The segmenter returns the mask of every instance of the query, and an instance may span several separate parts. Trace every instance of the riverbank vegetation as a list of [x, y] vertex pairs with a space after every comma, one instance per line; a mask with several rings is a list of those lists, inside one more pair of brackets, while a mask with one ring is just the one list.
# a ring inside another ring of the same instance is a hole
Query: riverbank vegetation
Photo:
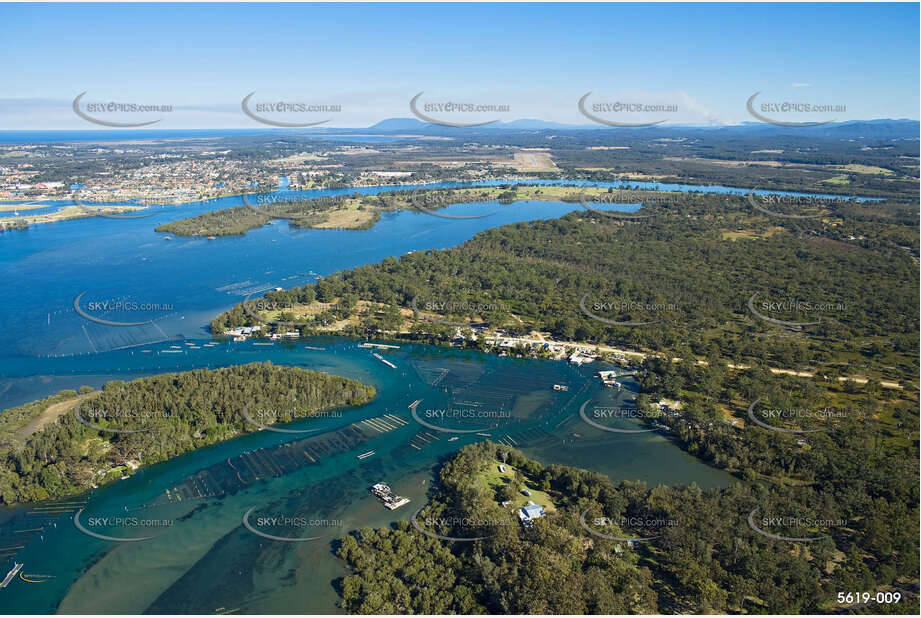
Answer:
[[[362, 529], [343, 539], [337, 553], [353, 572], [338, 583], [343, 606], [349, 613], [402, 614], [408, 613], [575, 614], [684, 613], [821, 613], [844, 609], [837, 601], [837, 591], [901, 591], [901, 603], [893, 606], [871, 605], [860, 609], [901, 613], [917, 613], [917, 594], [909, 592], [917, 581], [917, 487], [913, 503], [875, 498], [851, 487], [793, 489], [771, 484], [735, 484], [726, 489], [702, 490], [696, 487], [650, 487], [630, 482], [615, 483], [601, 474], [557, 465], [544, 466], [510, 447], [485, 442], [465, 447], [440, 468], [438, 485], [416, 520], [423, 529], [431, 523], [442, 536], [486, 538], [469, 542], [447, 541], [423, 533], [405, 520], [388, 529]], [[477, 479], [504, 461], [516, 467], [527, 486], [540, 488], [553, 498], [557, 509], [526, 525], [498, 525], [514, 518]], [[765, 536], [748, 523], [753, 511], [760, 527], [764, 516], [778, 515], [823, 518], [818, 528], [810, 522], [790, 536], [816, 536], [816, 541], [798, 543]]]
[[266, 362], [209, 370], [203, 369], [159, 375], [127, 382], [113, 379], [95, 394], [87, 386], [80, 390], [85, 397], [76, 409], [72, 406], [62, 407], [57, 418], [32, 434], [23, 430], [51, 406], [76, 401], [78, 393], [67, 390], [47, 399], [4, 411], [0, 417], [0, 504], [36, 501], [76, 494], [131, 473], [135, 468], [157, 462], [255, 430], [260, 426], [303, 418], [334, 408], [364, 404], [375, 396], [374, 388], [349, 379], [297, 368], [276, 366]]
[[[500, 186], [451, 189], [428, 189], [391, 191], [370, 195], [357, 193], [298, 200], [282, 200], [271, 195], [244, 197], [246, 206], [218, 210], [158, 226], [154, 231], [170, 233], [180, 236], [216, 236], [243, 235], [249, 230], [261, 228], [274, 219], [285, 220], [293, 228], [342, 229], [358, 230], [371, 228], [380, 219], [381, 213], [405, 210], [416, 212], [435, 211], [451, 205], [475, 202], [493, 202], [496, 206], [522, 200], [578, 202], [583, 194], [590, 197], [609, 193], [607, 189], [592, 187], [519, 185], [505, 184]], [[661, 196], [660, 192], [642, 191], [635, 195]]]
[[[690, 194], [639, 211], [656, 216], [640, 220], [620, 219], [589, 211], [572, 213], [560, 219], [509, 225], [477, 234], [473, 239], [453, 249], [419, 252], [339, 273], [307, 286], [265, 294], [266, 300], [283, 309], [274, 317], [289, 324], [265, 327], [263, 333], [296, 328], [303, 334], [330, 332], [359, 336], [404, 336], [422, 341], [454, 339], [460, 327], [480, 326], [517, 336], [537, 331], [559, 341], [576, 341], [634, 349], [669, 357], [698, 358], [739, 365], [765, 365], [837, 375], [857, 374], [903, 382], [917, 378], [917, 234], [909, 206], [890, 202], [822, 204], [817, 219], [783, 219], [757, 211], [741, 196]], [[274, 318], [238, 306], [211, 321], [215, 336], [231, 327], [256, 325]], [[324, 310], [312, 314], [307, 307], [318, 301]]]

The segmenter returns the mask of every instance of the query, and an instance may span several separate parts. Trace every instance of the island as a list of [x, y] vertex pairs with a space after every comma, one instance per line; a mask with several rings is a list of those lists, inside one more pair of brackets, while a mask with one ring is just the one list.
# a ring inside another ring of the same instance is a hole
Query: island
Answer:
[[623, 195], [622, 204], [639, 203], [645, 200], [662, 200], [664, 196], [673, 196], [670, 192], [642, 190], [616, 191], [605, 188], [517, 184], [509, 183], [495, 186], [448, 189], [438, 188], [395, 191], [389, 191], [373, 195], [354, 194], [298, 200], [272, 195], [243, 196], [245, 206], [217, 210], [158, 226], [154, 231], [184, 236], [223, 236], [244, 235], [247, 231], [265, 226], [273, 219], [286, 220], [291, 227], [299, 228], [360, 230], [370, 228], [380, 219], [381, 213], [402, 210], [418, 212], [434, 212], [451, 205], [475, 202], [489, 202], [499, 206], [516, 201], [549, 201], [577, 203], [581, 200]]
[[64, 391], [49, 398], [0, 412], [0, 503], [10, 505], [78, 494], [129, 475], [138, 468], [275, 424], [306, 418], [331, 409], [363, 405], [375, 397], [375, 389], [350, 379], [292, 367], [276, 366], [266, 361], [215, 369], [199, 369], [178, 373], [168, 373], [126, 382], [118, 380], [107, 382], [99, 392], [85, 386], [78, 391]]

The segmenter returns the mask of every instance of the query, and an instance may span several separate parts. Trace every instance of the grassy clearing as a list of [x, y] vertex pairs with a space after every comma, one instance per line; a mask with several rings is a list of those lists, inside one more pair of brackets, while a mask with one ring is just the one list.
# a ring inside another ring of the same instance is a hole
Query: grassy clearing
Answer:
[[893, 171], [888, 169], [875, 166], [856, 164], [849, 164], [845, 165], [829, 166], [833, 169], [864, 174], [878, 175], [879, 174], [890, 176], [894, 175]]
[[[515, 483], [516, 467], [504, 463], [506, 469], [504, 473], [499, 471], [499, 466], [504, 464], [498, 460], [493, 460], [485, 470], [481, 471], [475, 480], [477, 486], [491, 495], [495, 495], [499, 490], [511, 483]], [[516, 497], [507, 508], [517, 510], [527, 505], [529, 500], [544, 507], [546, 513], [553, 513], [556, 508], [549, 494], [536, 489], [522, 472], [525, 481], [524, 485], [517, 488]], [[531, 492], [531, 496], [524, 495], [520, 490], [526, 488]]]

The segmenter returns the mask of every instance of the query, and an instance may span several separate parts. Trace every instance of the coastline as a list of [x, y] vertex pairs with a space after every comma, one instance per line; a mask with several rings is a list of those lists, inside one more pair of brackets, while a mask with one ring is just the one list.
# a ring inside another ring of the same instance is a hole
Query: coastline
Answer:
[[[63, 490], [58, 494], [36, 501], [0, 502], [0, 508], [13, 508], [47, 500], [58, 500], [80, 496], [129, 477], [138, 471], [159, 463], [171, 460], [206, 447], [228, 442], [248, 434], [266, 430], [272, 431], [276, 425], [283, 426], [317, 417], [322, 417], [332, 411], [359, 408], [375, 401], [378, 396], [377, 388], [356, 380], [315, 370], [307, 370], [294, 366], [278, 365], [279, 369], [309, 372], [308, 381], [318, 375], [345, 381], [363, 389], [371, 389], [368, 398], [356, 404], [327, 404], [313, 411], [308, 415], [294, 418], [290, 421], [261, 425], [247, 418], [244, 405], [243, 415], [253, 426], [253, 431], [240, 431], [227, 422], [217, 427], [223, 431], [211, 431], [197, 437], [204, 441], [185, 450], [181, 450], [163, 458], [138, 459], [115, 462], [113, 467], [100, 469], [89, 484]], [[76, 406], [103, 393], [104, 387], [87, 393], [78, 393], [56, 401], [62, 392], [1, 411], [0, 417], [12, 410], [17, 410], [47, 401], [48, 405], [33, 414], [22, 423], [14, 438], [25, 443], [42, 430], [45, 426], [74, 411]], [[181, 371], [170, 371], [132, 380], [128, 384], [170, 375], [183, 375], [198, 371], [219, 372], [253, 363], [245, 363], [214, 369], [200, 368]], [[0, 456], [4, 455], [6, 447], [14, 446], [15, 442], [0, 443]], [[80, 421], [94, 429], [95, 426], [85, 421]]]

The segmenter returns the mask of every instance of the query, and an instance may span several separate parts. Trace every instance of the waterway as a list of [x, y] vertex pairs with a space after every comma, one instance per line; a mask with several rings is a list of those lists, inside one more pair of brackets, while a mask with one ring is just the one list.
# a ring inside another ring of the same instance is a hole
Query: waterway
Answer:
[[[353, 378], [376, 387], [379, 396], [370, 404], [327, 417], [298, 421], [287, 428], [319, 430], [302, 436], [263, 430], [143, 469], [128, 478], [74, 499], [0, 510], [0, 575], [16, 561], [24, 563], [23, 575], [0, 592], [0, 613], [217, 613], [337, 613], [334, 581], [346, 573], [333, 552], [335, 539], [364, 526], [384, 526], [408, 517], [424, 502], [438, 463], [464, 445], [488, 438], [515, 447], [544, 462], [579, 466], [609, 475], [612, 479], [718, 487], [728, 485], [731, 477], [690, 457], [658, 432], [628, 433], [610, 430], [642, 428], [634, 419], [606, 418], [601, 429], [582, 420], [581, 404], [629, 409], [638, 386], [627, 376], [622, 390], [604, 389], [594, 373], [604, 367], [496, 357], [457, 349], [401, 344], [400, 349], [379, 351], [394, 369], [351, 340], [327, 337], [261, 347], [249, 341], [208, 346], [207, 320], [253, 292], [308, 283], [333, 272], [415, 251], [456, 246], [481, 230], [509, 223], [557, 217], [582, 207], [575, 203], [519, 202], [501, 207], [476, 203], [451, 206], [440, 212], [453, 215], [494, 214], [480, 219], [446, 219], [419, 212], [386, 213], [372, 229], [360, 231], [292, 229], [282, 221], [231, 239], [170, 238], [152, 231], [159, 223], [241, 203], [237, 197], [153, 211], [153, 216], [136, 219], [91, 218], [40, 225], [0, 236], [0, 277], [8, 286], [0, 305], [0, 410], [84, 384], [99, 387], [109, 380], [266, 360]], [[114, 301], [107, 319], [151, 323], [121, 328], [87, 320], [74, 310], [74, 299], [82, 293], [84, 302]], [[367, 490], [381, 480], [412, 502], [396, 512], [387, 511]], [[438, 416], [446, 410], [471, 409], [487, 412], [483, 424]], [[629, 183], [629, 187], [745, 193], [742, 189]], [[302, 193], [306, 197], [352, 192], [376, 193], [394, 186]], [[274, 536], [317, 539], [301, 542], [271, 540], [242, 525], [246, 512], [253, 528]], [[153, 537], [142, 541], [103, 540], [85, 531], [119, 539]], [[273, 518], [284, 518], [306, 524], [272, 525]], [[618, 187], [621, 183], [569, 183]]]

